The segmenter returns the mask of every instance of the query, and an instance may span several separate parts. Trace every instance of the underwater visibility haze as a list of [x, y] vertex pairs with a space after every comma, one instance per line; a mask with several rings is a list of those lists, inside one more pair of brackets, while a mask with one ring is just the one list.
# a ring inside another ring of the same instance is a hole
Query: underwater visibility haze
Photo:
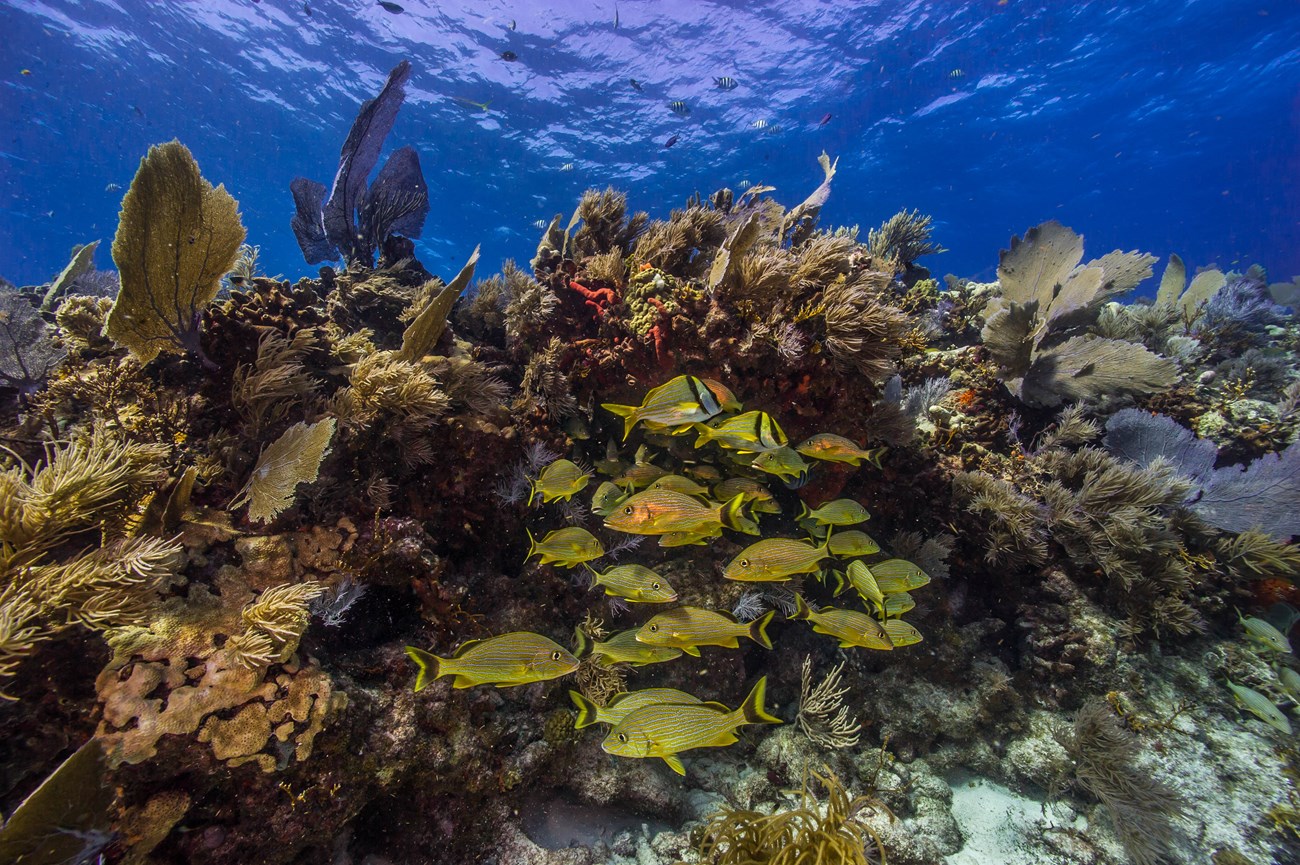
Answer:
[[819, 2], [292, 0], [8, 2], [0, 15], [0, 864], [819, 865], [1289, 865], [1300, 861], [1300, 663], [1292, 651], [1300, 599], [1300, 4], [1293, 2]]

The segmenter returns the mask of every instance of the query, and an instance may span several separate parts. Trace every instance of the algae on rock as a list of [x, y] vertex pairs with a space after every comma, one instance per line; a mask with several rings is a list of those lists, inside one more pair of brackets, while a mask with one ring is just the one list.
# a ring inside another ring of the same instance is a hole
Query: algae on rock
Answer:
[[177, 140], [151, 147], [126, 194], [112, 251], [121, 279], [121, 289], [106, 324], [106, 333], [145, 362], [165, 351], [183, 351], [195, 354], [208, 363], [199, 342], [202, 311], [218, 292], [222, 276], [232, 268], [245, 237], [236, 202], [221, 185], [214, 188], [202, 176], [192, 154]]

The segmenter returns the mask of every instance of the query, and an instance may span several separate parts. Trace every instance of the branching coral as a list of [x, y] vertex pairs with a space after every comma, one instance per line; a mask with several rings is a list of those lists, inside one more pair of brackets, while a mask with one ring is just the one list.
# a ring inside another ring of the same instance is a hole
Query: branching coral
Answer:
[[931, 217], [914, 210], [910, 212], [903, 210], [888, 219], [877, 229], [873, 229], [868, 233], [867, 247], [873, 259], [880, 264], [896, 272], [906, 270], [913, 265], [918, 258], [946, 251], [943, 247], [931, 241]]
[[258, 522], [268, 521], [291, 505], [298, 485], [316, 481], [322, 459], [328, 452], [336, 425], [335, 418], [328, 418], [309, 425], [301, 422], [292, 426], [262, 452], [248, 481], [231, 504], [232, 509], [248, 504], [249, 519]]
[[634, 268], [647, 263], [660, 270], [684, 277], [701, 278], [704, 274], [713, 250], [722, 244], [728, 233], [724, 213], [708, 207], [693, 205], [672, 212], [668, 221], [651, 222], [640, 235], [635, 245], [633, 256]]
[[861, 724], [852, 719], [843, 699], [850, 689], [840, 683], [844, 662], [831, 669], [819, 683], [813, 686], [811, 674], [811, 656], [806, 656], [803, 662], [800, 699], [797, 720], [800, 729], [812, 742], [826, 749], [837, 749], [855, 746], [858, 742]]
[[254, 441], [260, 440], [266, 429], [281, 422], [315, 392], [317, 383], [304, 364], [302, 359], [317, 345], [317, 334], [312, 329], [301, 329], [290, 340], [276, 331], [267, 332], [259, 343], [255, 364], [237, 366], [232, 380], [231, 404], [245, 423], [245, 436]]
[[204, 309], [217, 294], [222, 276], [230, 270], [245, 236], [235, 201], [221, 185], [214, 189], [201, 175], [191, 152], [176, 140], [150, 148], [123, 200], [122, 213], [112, 251], [123, 284], [106, 324], [106, 334], [146, 362], [165, 350], [191, 352], [210, 364], [200, 345], [200, 326]]
[[629, 218], [626, 213], [627, 195], [610, 187], [602, 191], [590, 189], [584, 193], [577, 207], [576, 215], [583, 223], [571, 239], [570, 246], [571, 257], [588, 257], [617, 252], [620, 258], [628, 254], [635, 239], [645, 228], [648, 218], [646, 213], [640, 211]]
[[1115, 714], [1104, 700], [1092, 700], [1077, 712], [1072, 730], [1057, 737], [1075, 762], [1075, 780], [1105, 804], [1110, 813], [1116, 833], [1136, 865], [1155, 865], [1166, 861], [1173, 836], [1174, 821], [1184, 813], [1185, 805], [1176, 790], [1141, 765], [1142, 748], [1136, 736], [1123, 728]]

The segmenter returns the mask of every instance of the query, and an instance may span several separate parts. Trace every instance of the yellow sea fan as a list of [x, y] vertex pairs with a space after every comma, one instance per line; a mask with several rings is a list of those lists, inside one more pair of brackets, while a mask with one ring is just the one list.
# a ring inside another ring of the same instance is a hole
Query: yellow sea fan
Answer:
[[315, 482], [321, 462], [328, 451], [336, 425], [335, 418], [327, 418], [312, 424], [298, 423], [288, 429], [274, 442], [264, 449], [249, 479], [231, 504], [231, 510], [248, 503], [250, 519], [257, 522], [267, 522], [290, 506], [298, 484]]

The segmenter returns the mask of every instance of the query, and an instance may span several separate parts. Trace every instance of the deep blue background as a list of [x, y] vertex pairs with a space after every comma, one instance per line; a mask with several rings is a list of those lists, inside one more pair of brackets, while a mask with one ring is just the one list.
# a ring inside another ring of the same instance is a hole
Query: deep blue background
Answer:
[[[302, 260], [287, 223], [293, 210], [287, 183], [299, 173], [330, 184], [342, 142], [361, 101], [374, 95], [398, 59], [413, 61], [412, 85], [387, 149], [413, 143], [420, 152], [433, 203], [419, 252], [430, 269], [450, 276], [480, 242], [485, 276], [505, 258], [530, 259], [538, 233], [533, 221], [570, 210], [585, 187], [612, 184], [630, 192], [633, 206], [663, 217], [691, 193], [745, 181], [769, 183], [790, 207], [821, 180], [815, 157], [823, 148], [841, 161], [822, 224], [875, 225], [903, 206], [930, 213], [948, 253], [922, 261], [936, 271], [992, 279], [998, 248], [1033, 224], [1055, 217], [1086, 235], [1089, 258], [1117, 248], [1181, 254], [1191, 266], [1264, 264], [1276, 280], [1300, 273], [1300, 1], [1146, 0], [1140, 3], [1058, 2], [704, 2], [633, 0], [607, 1], [590, 2], [401, 2], [406, 12], [394, 16], [368, 0], [310, 0], [310, 17], [299, 0], [4, 2], [0, 13], [0, 274], [19, 284], [45, 282], [64, 265], [71, 245], [100, 237], [99, 267], [106, 267], [121, 196], [148, 145], [177, 137], [193, 150], [206, 177], [235, 194], [265, 271], [290, 277], [315, 273]], [[678, 119], [666, 106], [673, 98], [688, 101], [693, 113]], [[739, 80], [736, 90], [722, 93], [711, 81], [724, 74]], [[491, 100], [486, 113], [466, 103]]]

